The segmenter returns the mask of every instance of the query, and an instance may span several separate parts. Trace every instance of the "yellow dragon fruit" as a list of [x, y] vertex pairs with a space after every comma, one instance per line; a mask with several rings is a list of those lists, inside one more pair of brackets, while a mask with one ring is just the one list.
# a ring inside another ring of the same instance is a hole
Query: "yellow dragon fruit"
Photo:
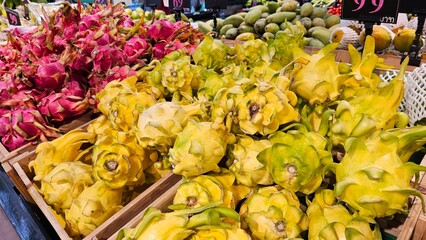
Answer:
[[319, 134], [314, 132], [308, 132], [304, 126], [300, 124], [294, 124], [299, 129], [291, 129], [286, 132], [277, 132], [270, 137], [272, 146], [260, 152], [257, 158], [263, 164], [264, 164], [276, 183], [287, 189], [297, 192], [298, 191], [307, 194], [313, 193], [322, 184], [322, 171], [324, 166], [332, 162], [332, 157], [331, 152], [327, 150], [328, 146], [327, 140]]
[[192, 82], [194, 79], [194, 75], [193, 71], [197, 71], [197, 68], [191, 68], [191, 58], [186, 55], [184, 51], [175, 51], [166, 55], [161, 61], [155, 60], [150, 63], [145, 69], [146, 73], [142, 73], [142, 78], [149, 84], [159, 89], [165, 98], [169, 99], [175, 94], [184, 94], [192, 96]]
[[94, 184], [94, 182], [91, 176], [92, 166], [78, 161], [76, 162], [65, 162], [59, 164], [54, 168], [42, 179], [39, 191], [43, 196], [46, 202], [51, 206], [59, 213], [63, 212], [65, 209], [69, 209], [72, 203], [84, 189]]
[[381, 78], [373, 71], [377, 68], [387, 69], [391, 67], [384, 64], [383, 65], [384, 59], [378, 57], [375, 53], [375, 41], [373, 37], [369, 36], [368, 35], [363, 49], [362, 56], [359, 52], [354, 46], [350, 45], [348, 46], [348, 50], [350, 57], [351, 62], [350, 66], [347, 66], [347, 71], [341, 74], [343, 75], [340, 77], [344, 79], [341, 86], [342, 91], [341, 94], [341, 99], [349, 100], [355, 97], [364, 95], [368, 93], [377, 89], [382, 81]]
[[333, 190], [328, 189], [324, 189], [316, 192], [312, 202], [308, 201], [308, 207], [306, 212], [310, 220], [309, 223], [308, 233], [309, 239], [316, 240], [339, 240], [354, 239], [377, 240], [381, 240], [382, 238], [378, 224], [374, 223], [374, 229], [371, 229], [370, 222], [356, 214], [350, 214], [348, 210], [342, 205], [336, 204], [336, 199]]
[[174, 174], [182, 175], [185, 177], [197, 176], [210, 171], [220, 171], [218, 164], [225, 155], [228, 142], [231, 143], [235, 140], [233, 135], [228, 133], [226, 127], [222, 125], [210, 122], [202, 122], [198, 123], [192, 120], [190, 120], [183, 130], [178, 134], [175, 142], [172, 148], [169, 150], [168, 159], [172, 165]]
[[102, 181], [111, 188], [120, 188], [126, 185], [139, 185], [145, 182], [144, 169], [157, 160], [158, 159], [149, 159], [150, 155], [148, 151], [141, 147], [137, 142], [136, 136], [130, 133], [117, 131], [113, 131], [109, 134], [99, 136], [94, 145], [92, 157], [93, 167], [93, 175], [96, 179]]
[[[195, 208], [207, 205], [212, 202], [220, 201], [224, 202], [219, 206], [234, 208], [240, 199], [237, 193], [234, 197], [233, 184], [235, 181], [235, 177], [232, 173], [225, 169], [221, 169], [221, 175], [213, 174], [201, 175], [184, 181], [178, 188], [175, 196], [173, 200], [173, 205], [168, 207], [174, 209], [191, 208]], [[245, 192], [240, 188], [239, 193]]]
[[259, 39], [258, 39], [246, 41], [245, 42], [241, 44], [236, 44], [234, 47], [235, 54], [235, 58], [234, 59], [237, 64], [241, 64], [252, 67], [251, 66], [258, 61], [272, 62], [271, 61], [271, 57], [269, 52], [268, 45], [266, 42]]
[[335, 191], [336, 195], [341, 201], [345, 202], [352, 208], [359, 211], [360, 216], [372, 219], [379, 217], [384, 217], [391, 216], [396, 213], [407, 211], [407, 200], [410, 195], [414, 195], [419, 196], [423, 201], [423, 197], [420, 192], [412, 187], [410, 182], [413, 176], [417, 174], [421, 171], [426, 171], [426, 167], [418, 165], [412, 162], [407, 162], [410, 154], [414, 152], [416, 145], [418, 147], [426, 142], [426, 126], [417, 126], [400, 129], [394, 129], [378, 131], [365, 140], [358, 138], [349, 138], [344, 145], [346, 153], [340, 163], [332, 163], [327, 166], [326, 170], [330, 169], [334, 171], [336, 176], [336, 182]]
[[252, 137], [245, 135], [238, 135], [237, 140], [233, 147], [232, 151], [228, 159], [229, 170], [234, 174], [238, 182], [244, 185], [249, 187], [253, 187], [257, 185], [271, 185], [274, 183], [272, 177], [264, 165], [257, 160], [257, 155], [262, 151], [272, 145], [270, 141], [265, 139], [259, 140], [253, 139]]
[[169, 102], [160, 102], [145, 110], [140, 114], [135, 129], [135, 133], [141, 146], [145, 148], [153, 148], [165, 155], [169, 149], [173, 145], [177, 135], [185, 126], [190, 118], [196, 118], [197, 115], [201, 115], [203, 112], [199, 104], [189, 105], [178, 105], [177, 103]]
[[293, 57], [296, 62], [294, 69], [292, 73], [293, 77], [292, 89], [296, 94], [309, 101], [310, 105], [321, 104], [330, 101], [336, 100], [339, 96], [341, 81], [337, 64], [335, 64], [335, 55], [333, 52], [339, 44], [337, 43], [333, 43], [327, 45], [318, 52], [312, 55], [307, 54], [301, 48], [295, 48], [293, 51]]
[[[238, 85], [230, 89], [224, 89], [218, 92], [213, 102], [212, 119], [216, 122], [222, 122], [231, 130], [237, 134], [239, 130], [244, 133], [252, 135], [258, 133], [265, 136], [278, 130], [279, 126], [283, 124], [299, 120], [300, 116], [294, 108], [297, 102], [297, 96], [291, 91], [287, 90], [283, 91], [271, 82], [259, 82], [255, 84], [251, 84], [244, 89]], [[236, 124], [239, 129], [234, 130]]]
[[123, 189], [114, 189], [110, 188], [102, 181], [98, 181], [91, 186], [82, 191], [72, 204], [69, 210], [68, 209], [65, 213], [66, 224], [65, 229], [72, 237], [86, 236], [89, 234], [119, 210], [122, 208], [122, 197]]
[[260, 188], [255, 192], [250, 195], [240, 208], [240, 215], [243, 223], [242, 228], [248, 231], [254, 239], [264, 240], [271, 239], [290, 239], [300, 237], [300, 233], [305, 230], [307, 230], [308, 224], [308, 219], [307, 217], [300, 208], [300, 204], [294, 192], [274, 186], [269, 186]]
[[143, 110], [153, 105], [159, 101], [161, 101], [161, 93], [154, 87], [141, 83], [136, 83], [137, 79], [136, 77], [131, 77], [121, 81], [115, 80], [109, 83], [106, 88], [97, 94], [97, 98], [99, 101], [98, 108], [100, 112], [107, 116], [113, 129], [124, 131], [129, 131], [136, 122], [139, 115]]
[[125, 228], [121, 229], [116, 239], [121, 240], [168, 240], [172, 239], [181, 240], [187, 239], [188, 240], [211, 239], [247, 239], [251, 239], [243, 230], [239, 228], [240, 224], [240, 218], [237, 212], [229, 208], [216, 206], [221, 202], [213, 202], [208, 205], [198, 208], [177, 210], [173, 212], [163, 213], [159, 210], [155, 208], [149, 208], [145, 211], [139, 224], [134, 228]]
[[114, 131], [112, 127], [111, 128], [112, 125], [106, 115], [101, 115], [88, 124], [87, 128], [87, 132], [93, 133], [97, 135], [101, 135], [110, 134]]
[[338, 103], [335, 114], [335, 120], [331, 128], [330, 137], [334, 145], [344, 144], [345, 140], [350, 137], [355, 137], [364, 138], [376, 130], [393, 128], [394, 127], [404, 127], [408, 124], [409, 120], [408, 116], [402, 112], [397, 112], [399, 106], [402, 100], [404, 93], [404, 74], [408, 61], [408, 57], [401, 66], [400, 73], [387, 84], [378, 88], [375, 92], [359, 96], [348, 101], [343, 100]]
[[30, 162], [28, 166], [30, 170], [34, 171], [35, 175], [33, 179], [35, 181], [39, 181], [43, 179], [54, 167], [60, 163], [65, 162], [71, 162], [80, 160], [84, 160], [84, 156], [91, 152], [92, 146], [85, 149], [82, 149], [83, 144], [87, 143], [92, 144], [96, 141], [96, 134], [87, 132], [81, 129], [76, 129], [70, 131], [62, 136], [54, 140], [47, 142], [43, 142], [38, 145], [35, 151], [37, 155], [35, 159]]

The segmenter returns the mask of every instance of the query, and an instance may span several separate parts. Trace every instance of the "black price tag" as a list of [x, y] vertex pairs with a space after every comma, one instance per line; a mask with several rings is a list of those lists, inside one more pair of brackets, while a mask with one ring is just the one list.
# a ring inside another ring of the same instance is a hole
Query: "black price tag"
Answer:
[[9, 8], [5, 8], [8, 20], [10, 25], [19, 26], [21, 25], [20, 18], [18, 12], [15, 11]]
[[397, 19], [399, 4], [400, 0], [342, 0], [342, 18], [345, 19], [357, 20], [362, 21], [372, 19], [376, 20], [382, 23], [396, 23]]
[[189, 8], [191, 7], [191, 3], [190, 0], [169, 0], [169, 7], [171, 10], [176, 9], [180, 9]]
[[95, 3], [103, 5], [107, 5], [108, 4], [107, 0], [95, 0]]
[[226, 9], [227, 7], [228, 1], [226, 0], [205, 0], [205, 5], [207, 9]]
[[145, 3], [146, 6], [150, 6], [155, 5], [158, 7], [161, 6], [161, 1], [159, 0], [146, 0]]

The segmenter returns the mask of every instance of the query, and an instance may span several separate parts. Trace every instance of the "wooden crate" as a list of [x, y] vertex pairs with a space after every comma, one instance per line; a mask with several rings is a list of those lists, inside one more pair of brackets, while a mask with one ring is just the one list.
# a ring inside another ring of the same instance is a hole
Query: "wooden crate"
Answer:
[[[34, 203], [34, 200], [28, 192], [26, 187], [17, 172], [12, 166], [13, 162], [19, 161], [23, 158], [31, 156], [36, 149], [37, 145], [32, 144], [28, 144], [8, 153], [5, 158], [0, 161], [2, 167], [6, 173], [12, 181], [19, 192], [22, 196], [27, 202]], [[74, 129], [81, 128], [85, 128], [89, 125], [92, 120], [93, 116], [93, 112], [85, 114], [78, 118], [60, 127], [61, 131], [67, 132]]]
[[[29, 143], [22, 146], [21, 147], [9, 152], [0, 142], [0, 163], [3, 163], [8, 161], [16, 156], [17, 156], [25, 152], [31, 151], [35, 149], [40, 141], [39, 139], [37, 142], [33, 143]], [[67, 122], [58, 128], [59, 130], [63, 132], [67, 132], [73, 129], [75, 129], [91, 121], [95, 116], [95, 115], [92, 110], [90, 110], [84, 114], [74, 119]]]
[[[145, 209], [149, 207], [154, 207], [162, 211], [163, 212], [169, 212], [168, 206], [172, 204], [173, 203], [173, 199], [176, 193], [178, 188], [182, 182], [183, 181], [178, 181], [169, 189], [161, 195], [157, 197], [155, 201], [148, 205]], [[122, 228], [129, 227], [133, 228], [137, 226], [140, 222], [145, 211], [146, 210], [144, 210], [139, 213], [132, 219], [123, 225]], [[108, 240], [115, 240], [121, 228], [108, 238]], [[103, 240], [100, 238], [95, 238], [91, 240]]]
[[[91, 233], [83, 239], [85, 240], [94, 239], [106, 239], [120, 229], [124, 224], [128, 222], [147, 207], [152, 202], [159, 198], [162, 194], [168, 190], [180, 180], [181, 176], [170, 173], [169, 174], [149, 186], [140, 194], [110, 218]], [[60, 239], [71, 239], [58, 219], [56, 218], [54, 213], [37, 190], [38, 186], [30, 180], [34, 175], [28, 170], [28, 163], [36, 157], [35, 151], [24, 153], [18, 157], [16, 157], [9, 162], [13, 166], [22, 182], [23, 186], [26, 190], [33, 201], [39, 208], [56, 232]]]

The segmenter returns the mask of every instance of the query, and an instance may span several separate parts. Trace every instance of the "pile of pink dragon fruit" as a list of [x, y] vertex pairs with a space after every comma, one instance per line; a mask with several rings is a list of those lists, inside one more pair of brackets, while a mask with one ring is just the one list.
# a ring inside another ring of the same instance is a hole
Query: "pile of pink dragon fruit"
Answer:
[[52, 139], [62, 135], [57, 127], [81, 115], [91, 109], [96, 110], [95, 95], [110, 81], [137, 75], [137, 71], [153, 59], [160, 59], [171, 51], [183, 49], [190, 55], [204, 36], [184, 22], [172, 23], [165, 20], [152, 21], [146, 24], [141, 21], [135, 22], [124, 12], [124, 6], [120, 4], [108, 6], [94, 4], [81, 12], [65, 3], [63, 7], [35, 30], [22, 34], [17, 31], [10, 32], [7, 44], [0, 47], [0, 133], [1, 143], [10, 151], [28, 143]]

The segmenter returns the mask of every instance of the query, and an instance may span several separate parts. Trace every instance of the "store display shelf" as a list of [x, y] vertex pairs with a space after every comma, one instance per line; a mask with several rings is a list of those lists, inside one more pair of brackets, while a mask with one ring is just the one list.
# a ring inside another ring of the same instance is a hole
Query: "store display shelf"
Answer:
[[[181, 179], [181, 176], [170, 173], [165, 176], [154, 183], [149, 185], [147, 183], [145, 190], [116, 213], [87, 236], [83, 240], [94, 239], [106, 239], [120, 229], [124, 224], [128, 222], [141, 212], [151, 203], [160, 197], [165, 192], [170, 189], [173, 185]], [[24, 153], [22, 155], [11, 160], [10, 163], [16, 172], [20, 179], [21, 188], [25, 188], [26, 193], [31, 197], [33, 201], [38, 207], [56, 232], [60, 239], [72, 239], [66, 231], [65, 231], [63, 223], [56, 217], [54, 212], [51, 207], [49, 207], [37, 189], [40, 187], [30, 180], [33, 178], [33, 174], [29, 171], [28, 166], [29, 162], [37, 156], [34, 151], [30, 152]]]

